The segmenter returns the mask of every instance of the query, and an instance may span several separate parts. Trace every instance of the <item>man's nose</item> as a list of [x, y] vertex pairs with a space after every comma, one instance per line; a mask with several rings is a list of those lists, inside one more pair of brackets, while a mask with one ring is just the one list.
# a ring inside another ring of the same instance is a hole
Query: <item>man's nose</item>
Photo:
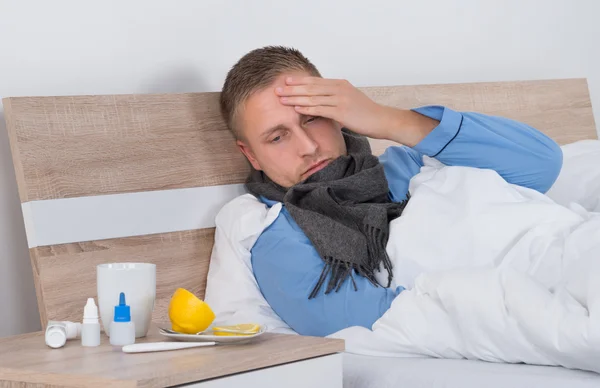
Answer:
[[313, 155], [317, 152], [318, 148], [318, 144], [313, 140], [307, 132], [300, 128], [297, 132], [297, 144], [299, 152], [301, 156], [306, 156]]

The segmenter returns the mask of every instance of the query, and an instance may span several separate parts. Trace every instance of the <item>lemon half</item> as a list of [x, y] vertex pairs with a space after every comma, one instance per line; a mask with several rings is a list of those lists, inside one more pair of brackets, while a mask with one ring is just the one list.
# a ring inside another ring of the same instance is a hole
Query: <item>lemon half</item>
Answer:
[[215, 315], [210, 306], [188, 290], [182, 288], [178, 288], [173, 295], [170, 301], [168, 312], [172, 326], [172, 330], [180, 333], [189, 334], [194, 334], [206, 330], [215, 319]]

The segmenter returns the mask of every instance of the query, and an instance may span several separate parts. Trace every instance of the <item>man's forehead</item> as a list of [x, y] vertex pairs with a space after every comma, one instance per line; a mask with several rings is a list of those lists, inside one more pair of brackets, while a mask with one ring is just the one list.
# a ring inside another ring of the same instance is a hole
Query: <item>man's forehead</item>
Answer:
[[284, 125], [288, 122], [298, 119], [298, 114], [292, 106], [282, 105], [274, 90], [277, 85], [273, 84], [262, 90], [256, 92], [249, 96], [240, 112], [245, 130], [251, 131], [253, 135], [257, 135], [277, 125]]
[[310, 75], [304, 71], [289, 71], [281, 74], [274, 79], [268, 86], [256, 91], [249, 96], [238, 111], [238, 116], [242, 125], [242, 129], [247, 137], [252, 137], [261, 136], [262, 133], [278, 125], [285, 125], [298, 120], [299, 115], [292, 106], [288, 106], [281, 104], [279, 98], [275, 92], [275, 88], [287, 86], [285, 81], [287, 77], [300, 77]]

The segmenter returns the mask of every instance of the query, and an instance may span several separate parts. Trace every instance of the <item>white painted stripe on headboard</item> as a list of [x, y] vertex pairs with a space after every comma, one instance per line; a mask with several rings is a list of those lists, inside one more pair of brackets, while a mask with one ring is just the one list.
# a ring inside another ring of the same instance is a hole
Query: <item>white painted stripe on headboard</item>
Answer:
[[82, 197], [24, 202], [22, 206], [29, 248], [33, 247], [96, 240], [207, 228], [215, 226], [215, 217], [221, 207], [234, 198], [245, 193], [244, 184], [209, 186], [203, 187]]

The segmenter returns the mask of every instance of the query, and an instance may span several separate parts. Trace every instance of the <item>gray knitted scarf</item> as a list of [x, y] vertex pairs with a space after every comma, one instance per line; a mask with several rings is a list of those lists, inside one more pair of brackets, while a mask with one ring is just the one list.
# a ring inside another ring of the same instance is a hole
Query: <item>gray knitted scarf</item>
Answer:
[[337, 158], [327, 166], [291, 188], [287, 189], [273, 182], [262, 171], [252, 170], [246, 186], [250, 193], [283, 203], [293, 218], [307, 236], [326, 265], [308, 299], [314, 298], [329, 277], [325, 295], [333, 290], [337, 292], [345, 281], [350, 278], [356, 291], [355, 273], [369, 279], [374, 285], [378, 286], [375, 274], [382, 263], [388, 274], [388, 288], [392, 278], [392, 265], [385, 249], [389, 235], [389, 222], [400, 216], [408, 200], [398, 203], [390, 201], [388, 183], [378, 158], [372, 155], [368, 140], [344, 129], [343, 134], [347, 148], [347, 155]]

